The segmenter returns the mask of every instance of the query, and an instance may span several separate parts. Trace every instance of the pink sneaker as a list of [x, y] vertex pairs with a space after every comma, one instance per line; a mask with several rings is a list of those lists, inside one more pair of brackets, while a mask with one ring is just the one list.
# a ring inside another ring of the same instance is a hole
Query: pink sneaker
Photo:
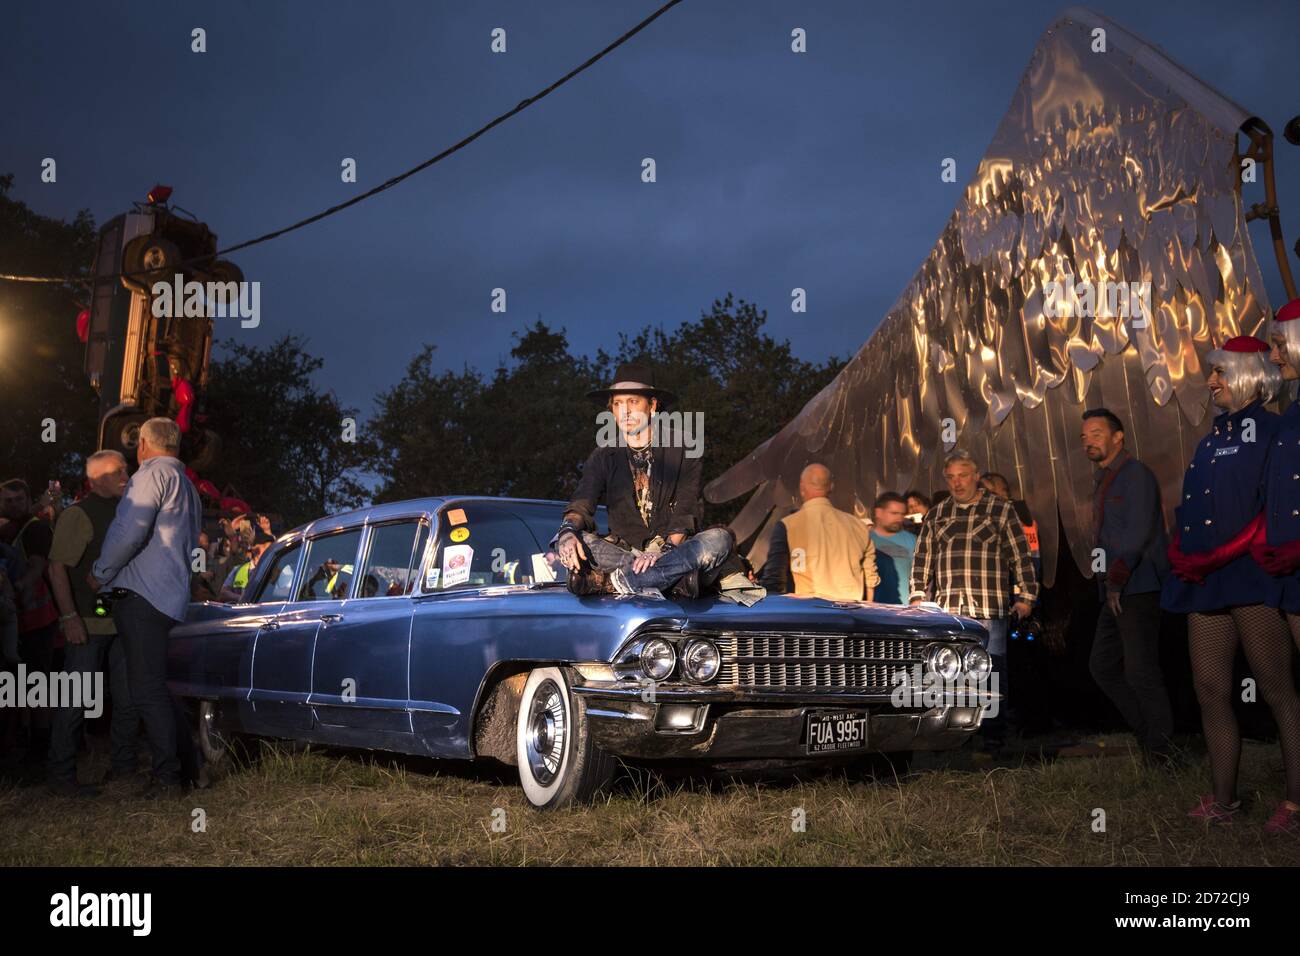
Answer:
[[1264, 826], [1265, 833], [1276, 835], [1300, 834], [1300, 806], [1284, 800], [1278, 806], [1276, 810]]
[[1241, 800], [1228, 805], [1217, 803], [1212, 794], [1201, 796], [1199, 805], [1188, 813], [1189, 817], [1202, 821], [1210, 825], [1231, 825], [1235, 816], [1241, 810]]

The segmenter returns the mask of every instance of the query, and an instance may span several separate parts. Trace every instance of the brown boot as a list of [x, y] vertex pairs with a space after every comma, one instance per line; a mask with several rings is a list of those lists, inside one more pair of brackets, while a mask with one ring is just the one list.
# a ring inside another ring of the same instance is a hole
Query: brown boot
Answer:
[[693, 570], [679, 578], [668, 590], [668, 595], [673, 598], [680, 599], [697, 599], [700, 594], [700, 574], [698, 570]]
[[581, 568], [578, 572], [569, 571], [567, 582], [568, 590], [575, 595], [582, 596], [616, 593], [610, 583], [608, 573], [592, 566], [584, 561]]

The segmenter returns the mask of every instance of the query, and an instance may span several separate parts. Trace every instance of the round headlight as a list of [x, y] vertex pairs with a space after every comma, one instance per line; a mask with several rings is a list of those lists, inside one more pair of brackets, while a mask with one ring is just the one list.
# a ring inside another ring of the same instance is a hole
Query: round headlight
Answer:
[[961, 669], [961, 658], [957, 650], [949, 645], [934, 645], [928, 650], [927, 661], [931, 670], [941, 679], [945, 681], [955, 680]]
[[682, 656], [683, 673], [689, 681], [700, 683], [705, 683], [713, 679], [719, 671], [721, 662], [719, 650], [710, 640], [695, 640], [687, 643]]
[[985, 649], [976, 644], [965, 649], [962, 659], [963, 663], [963, 668], [971, 678], [978, 679], [985, 677], [991, 672], [992, 666], [991, 657]]
[[640, 657], [642, 669], [648, 678], [655, 681], [662, 681], [667, 679], [672, 673], [676, 663], [676, 653], [672, 644], [663, 639], [653, 638], [645, 643], [641, 650]]

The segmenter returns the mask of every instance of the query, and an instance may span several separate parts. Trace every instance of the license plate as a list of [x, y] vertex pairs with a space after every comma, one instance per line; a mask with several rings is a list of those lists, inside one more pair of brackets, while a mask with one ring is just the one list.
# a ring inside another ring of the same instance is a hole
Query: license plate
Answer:
[[807, 715], [806, 739], [806, 753], [811, 754], [859, 750], [867, 748], [868, 714], [860, 712], [840, 712], [836, 713], [811, 713]]

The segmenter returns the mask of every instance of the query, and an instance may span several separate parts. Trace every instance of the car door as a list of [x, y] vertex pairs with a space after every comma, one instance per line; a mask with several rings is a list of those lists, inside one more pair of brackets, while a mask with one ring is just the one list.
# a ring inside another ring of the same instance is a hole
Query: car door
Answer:
[[356, 527], [312, 537], [307, 541], [305, 555], [291, 586], [289, 598], [276, 615], [259, 630], [253, 665], [253, 688], [250, 695], [259, 727], [264, 733], [291, 733], [310, 729], [313, 724], [313, 713], [310, 703], [313, 658], [318, 631], [323, 623], [341, 619], [341, 607], [353, 581], [356, 557], [364, 528]]
[[412, 596], [431, 523], [423, 516], [369, 526], [362, 547], [362, 558], [351, 595], [321, 625], [316, 635], [310, 701], [321, 726], [411, 734], [409, 675], [410, 635], [412, 612]]
[[451, 504], [442, 511], [433, 548], [414, 603], [410, 665], [413, 730], [433, 755], [464, 758], [469, 752], [470, 717], [477, 692], [496, 657], [500, 635], [522, 625], [511, 611], [511, 595], [540, 580], [553, 580], [555, 573], [545, 562], [545, 552], [522, 521], [501, 504], [486, 500]]
[[236, 619], [250, 628], [246, 685], [242, 693], [239, 708], [241, 723], [254, 732], [274, 733], [275, 727], [271, 721], [274, 709], [268, 701], [258, 710], [256, 676], [259, 645], [269, 665], [272, 654], [271, 642], [275, 629], [275, 620], [287, 601], [291, 598], [303, 552], [303, 540], [296, 540], [270, 554], [271, 565], [266, 576], [259, 581], [247, 614]]

